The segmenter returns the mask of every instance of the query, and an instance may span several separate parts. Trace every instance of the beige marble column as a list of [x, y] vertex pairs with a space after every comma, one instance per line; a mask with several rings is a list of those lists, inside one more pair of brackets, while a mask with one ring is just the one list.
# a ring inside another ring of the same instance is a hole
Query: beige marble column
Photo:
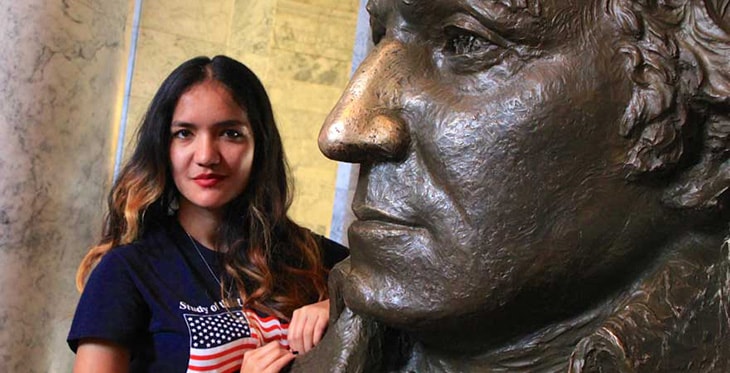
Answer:
[[70, 372], [73, 356], [64, 341], [78, 296], [74, 286], [75, 269], [84, 252], [98, 235], [106, 191], [109, 183], [126, 66], [126, 33], [131, 1], [105, 0], [24, 0], [2, 2], [0, 6], [0, 157], [0, 372]]

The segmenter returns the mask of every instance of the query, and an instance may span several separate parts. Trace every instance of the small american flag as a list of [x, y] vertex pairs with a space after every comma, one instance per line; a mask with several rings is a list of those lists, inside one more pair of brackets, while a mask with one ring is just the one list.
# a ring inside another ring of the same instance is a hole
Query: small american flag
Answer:
[[288, 328], [289, 324], [283, 324], [275, 317], [271, 316], [262, 318], [253, 311], [247, 310], [245, 313], [247, 317], [252, 323], [251, 325], [254, 329], [253, 334], [262, 342], [261, 345], [263, 345], [276, 340], [281, 346], [288, 349], [289, 346], [287, 338]]
[[190, 356], [187, 373], [226, 373], [239, 371], [242, 363], [244, 353], [274, 340], [278, 341], [284, 348], [288, 347], [287, 334], [288, 324], [283, 324], [274, 317], [261, 318], [256, 313], [249, 311], [243, 312], [239, 310], [210, 315], [186, 314], [184, 315], [190, 334]]

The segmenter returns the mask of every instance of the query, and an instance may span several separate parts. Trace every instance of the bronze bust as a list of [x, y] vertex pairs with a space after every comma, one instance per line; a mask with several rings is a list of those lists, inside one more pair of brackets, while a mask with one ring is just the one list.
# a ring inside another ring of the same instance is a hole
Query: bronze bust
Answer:
[[293, 371], [312, 372], [730, 372], [730, 270], [727, 244], [730, 173], [730, 0], [371, 0], [368, 5], [375, 48], [360, 67], [321, 130], [319, 145], [324, 154], [332, 159], [362, 164], [353, 209], [358, 220], [349, 229], [351, 258], [334, 269], [330, 278], [333, 310], [329, 331], [317, 349], [297, 359]]

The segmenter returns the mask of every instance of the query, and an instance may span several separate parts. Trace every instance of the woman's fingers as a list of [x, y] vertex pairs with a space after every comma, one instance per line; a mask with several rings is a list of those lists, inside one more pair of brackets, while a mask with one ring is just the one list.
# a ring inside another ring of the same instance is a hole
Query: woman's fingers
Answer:
[[305, 353], [312, 349], [312, 339], [314, 319], [317, 315], [308, 314], [304, 322], [304, 327], [302, 331], [302, 349], [301, 353]]
[[320, 302], [305, 306], [294, 311], [292, 319], [289, 325], [288, 336], [289, 345], [292, 350], [301, 353], [305, 353], [312, 349], [321, 339], [326, 329], [329, 316], [329, 300], [325, 300]]
[[[326, 317], [318, 317], [315, 323], [312, 341], [312, 345], [315, 346], [320, 342], [328, 325], [329, 317], [329, 313], [328, 311]], [[329, 310], [329, 304], [328, 307]]]
[[297, 352], [303, 351], [303, 343], [302, 339], [304, 323], [304, 319], [306, 316], [302, 314], [301, 308], [294, 311], [293, 315], [288, 327], [287, 335], [287, 339], [291, 350]]
[[267, 344], [254, 350], [247, 351], [244, 355], [240, 373], [277, 373], [287, 365], [296, 356], [288, 350], [282, 347], [278, 342], [274, 341]]
[[320, 340], [326, 328], [328, 319], [328, 313], [312, 313], [307, 316], [303, 330], [302, 335], [303, 352], [305, 353], [311, 350]]

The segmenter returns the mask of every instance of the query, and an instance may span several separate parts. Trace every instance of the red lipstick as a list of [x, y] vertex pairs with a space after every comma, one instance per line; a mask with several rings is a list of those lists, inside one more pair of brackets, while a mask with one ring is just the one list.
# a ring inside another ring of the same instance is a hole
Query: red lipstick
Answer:
[[193, 178], [194, 182], [200, 186], [206, 188], [214, 187], [216, 185], [224, 179], [224, 176], [220, 175], [212, 174], [202, 174], [204, 175], [199, 175]]

